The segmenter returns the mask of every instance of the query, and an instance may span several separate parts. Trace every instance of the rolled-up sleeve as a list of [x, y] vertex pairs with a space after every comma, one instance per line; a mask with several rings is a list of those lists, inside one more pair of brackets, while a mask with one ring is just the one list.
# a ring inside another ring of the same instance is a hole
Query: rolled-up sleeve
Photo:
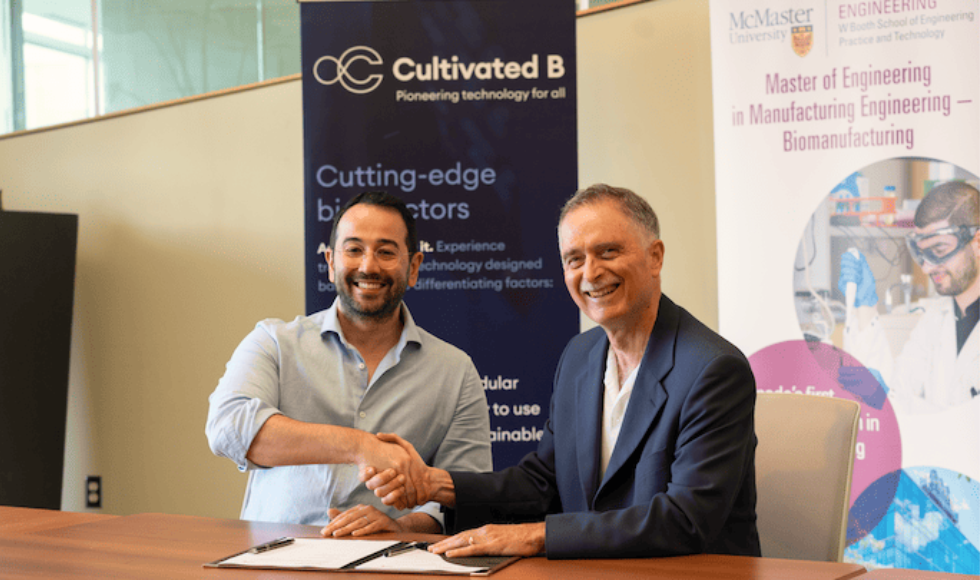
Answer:
[[252, 441], [265, 422], [272, 416], [279, 413], [279, 361], [278, 346], [275, 339], [261, 323], [243, 341], [235, 350], [216, 389], [211, 395], [208, 416], [205, 430], [211, 450], [215, 455], [231, 459], [241, 471], [263, 467], [250, 462], [246, 457]]

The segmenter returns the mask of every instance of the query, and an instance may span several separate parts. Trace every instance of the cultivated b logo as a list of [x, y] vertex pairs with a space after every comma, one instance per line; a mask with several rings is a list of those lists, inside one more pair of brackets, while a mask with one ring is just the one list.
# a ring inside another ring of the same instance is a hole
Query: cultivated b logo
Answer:
[[[356, 46], [348, 49], [338, 59], [331, 56], [323, 56], [316, 61], [313, 67], [313, 73], [316, 80], [323, 85], [331, 85], [339, 81], [341, 85], [349, 91], [356, 94], [364, 94], [372, 91], [378, 87], [383, 79], [383, 75], [379, 73], [370, 75], [365, 79], [356, 79], [350, 74], [349, 69], [353, 63], [363, 60], [369, 65], [382, 65], [383, 61], [380, 55], [372, 48], [365, 46]], [[324, 73], [329, 77], [330, 66], [323, 65], [327, 62], [334, 63], [334, 76], [327, 81], [320, 75], [322, 67]]]

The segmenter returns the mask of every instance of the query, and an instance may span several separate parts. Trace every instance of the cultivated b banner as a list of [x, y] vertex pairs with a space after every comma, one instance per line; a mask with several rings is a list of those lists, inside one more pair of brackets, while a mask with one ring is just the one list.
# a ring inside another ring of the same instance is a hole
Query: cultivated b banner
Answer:
[[720, 313], [720, 331], [750, 355], [760, 390], [854, 399], [862, 405], [852, 489], [845, 559], [872, 568], [894, 567], [979, 574], [980, 562], [980, 333], [977, 329], [980, 251], [976, 188], [980, 171], [980, 31], [977, 0], [711, 0]]
[[469, 353], [482, 376], [490, 407], [495, 468], [511, 465], [535, 447], [547, 416], [554, 370], [564, 344], [578, 331], [578, 314], [564, 287], [557, 248], [556, 221], [561, 204], [577, 189], [574, 5], [567, 0], [437, 0], [397, 2], [309, 2], [301, 4], [305, 165], [307, 312], [328, 308], [335, 296], [324, 257], [335, 212], [350, 198], [365, 190], [385, 190], [404, 199], [416, 214], [423, 261], [419, 282], [404, 298], [420, 326]]

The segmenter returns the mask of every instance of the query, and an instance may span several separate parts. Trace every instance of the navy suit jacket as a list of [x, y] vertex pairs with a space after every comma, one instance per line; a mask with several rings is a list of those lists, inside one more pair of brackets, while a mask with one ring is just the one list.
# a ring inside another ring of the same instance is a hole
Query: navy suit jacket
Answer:
[[564, 351], [556, 372], [550, 415], [537, 451], [526, 456], [518, 465], [496, 473], [453, 473], [457, 507], [447, 515], [447, 524], [454, 532], [490, 523], [546, 522], [546, 553], [549, 558], [649, 557], [704, 553], [760, 556], [756, 514], [754, 407], [756, 390], [750, 366], [740, 351], [663, 295], [657, 316], [605, 476], [599, 480], [604, 369], [609, 340], [600, 327], [574, 337]]

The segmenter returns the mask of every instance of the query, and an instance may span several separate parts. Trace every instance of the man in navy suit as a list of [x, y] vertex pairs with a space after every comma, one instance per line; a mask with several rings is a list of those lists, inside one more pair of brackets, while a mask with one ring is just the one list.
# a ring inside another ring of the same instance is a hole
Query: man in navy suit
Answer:
[[[564, 206], [559, 221], [559, 244], [567, 289], [580, 309], [600, 326], [571, 339], [557, 367], [550, 417], [537, 450], [515, 466], [496, 473], [451, 472], [422, 466], [417, 457], [411, 474], [379, 473], [367, 483], [387, 503], [405, 503], [400, 486], [410, 476], [422, 501], [430, 498], [449, 508], [446, 527], [460, 532], [429, 549], [453, 557], [487, 554], [532, 555], [544, 552], [550, 558], [645, 557], [703, 553], [761, 555], [756, 520], [754, 407], [756, 390], [752, 371], [742, 353], [661, 293], [661, 272], [665, 252], [656, 215], [644, 200], [631, 191], [599, 184], [576, 193]], [[394, 436], [382, 436], [409, 448], [408, 444]]]

